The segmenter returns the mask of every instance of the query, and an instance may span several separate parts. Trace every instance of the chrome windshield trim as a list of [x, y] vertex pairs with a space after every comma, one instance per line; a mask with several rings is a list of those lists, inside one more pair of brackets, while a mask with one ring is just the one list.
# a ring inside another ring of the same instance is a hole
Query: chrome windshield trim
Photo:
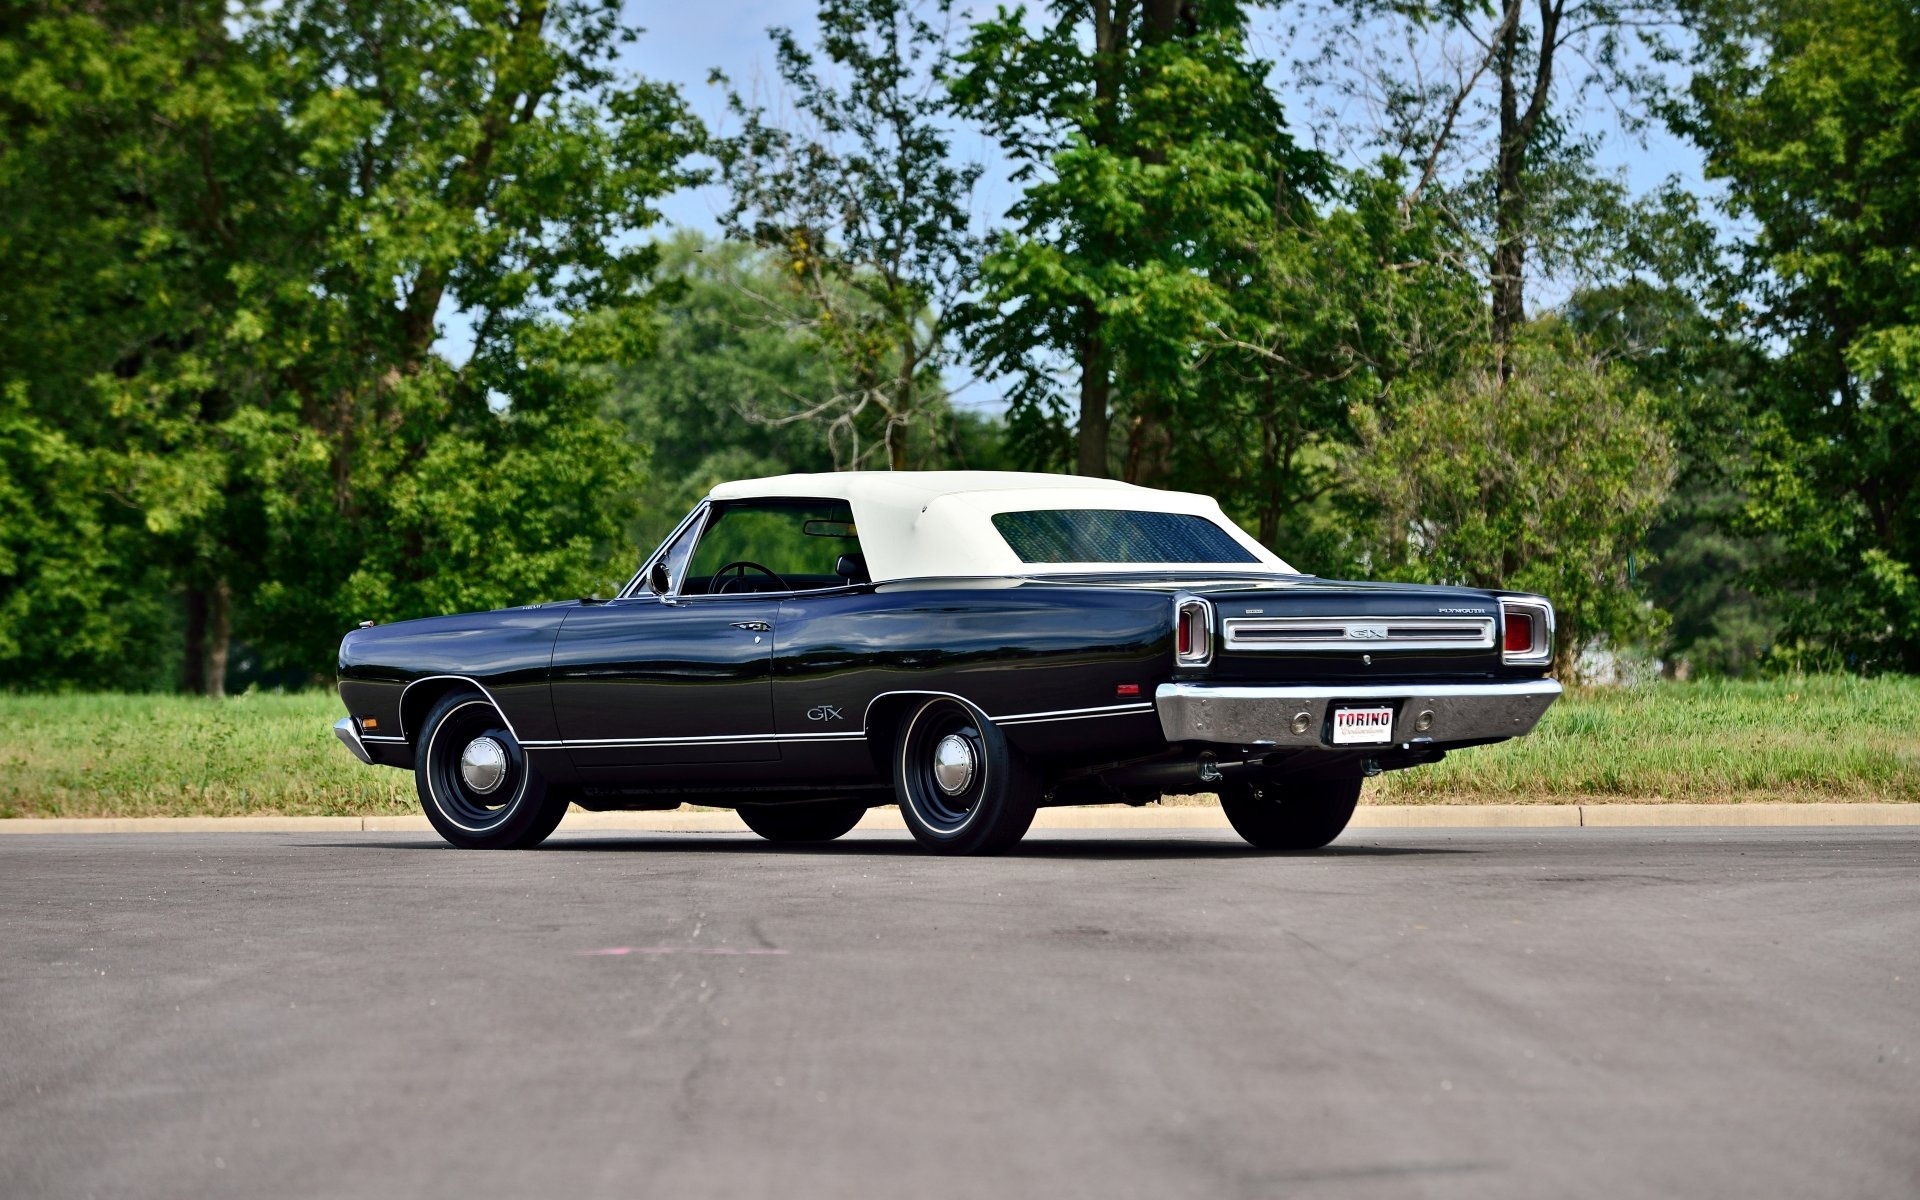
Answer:
[[[639, 568], [617, 595], [615, 599], [629, 599], [641, 594], [641, 588], [651, 567], [695, 521], [703, 517], [711, 506], [711, 500], [703, 498], [672, 530], [649, 555], [644, 558]], [[673, 589], [673, 594], [677, 595], [678, 589], [677, 584]]]

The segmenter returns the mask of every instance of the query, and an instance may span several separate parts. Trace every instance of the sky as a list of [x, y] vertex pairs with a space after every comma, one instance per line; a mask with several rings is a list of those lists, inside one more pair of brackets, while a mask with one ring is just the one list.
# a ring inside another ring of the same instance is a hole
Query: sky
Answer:
[[[813, 41], [815, 0], [628, 0], [627, 17], [645, 32], [624, 50], [621, 65], [638, 76], [679, 85], [690, 108], [713, 131], [729, 130], [724, 88], [708, 82], [711, 71], [719, 69], [742, 91], [770, 98], [775, 84], [769, 27], [792, 27], [806, 45]], [[1586, 131], [1602, 138], [1601, 163], [1623, 169], [1630, 191], [1639, 195], [1675, 174], [1695, 191], [1705, 191], [1699, 155], [1693, 148], [1658, 129], [1629, 136], [1606, 101], [1596, 99], [1583, 114]], [[988, 166], [974, 201], [984, 222], [997, 216], [1014, 196], [1002, 160], [985, 137], [970, 131], [955, 139], [955, 152]], [[725, 199], [719, 186], [711, 185], [666, 196], [657, 206], [669, 226], [716, 234]], [[1251, 37], [1251, 50], [1268, 60], [1285, 65], [1296, 42], [1291, 27], [1299, 8], [1256, 11]], [[1278, 67], [1273, 80], [1301, 138], [1318, 142], [1309, 114], [1310, 101], [1326, 97], [1297, 92], [1286, 66]], [[959, 404], [991, 410], [1004, 407], [1001, 391], [991, 381], [948, 380]], [[471, 330], [460, 313], [443, 312], [441, 349], [456, 360], [463, 360], [471, 347]], [[1532, 291], [1530, 307], [1556, 300], [1550, 287]]]
[[[694, 112], [712, 128], [725, 129], [724, 90], [707, 82], [710, 70], [718, 68], [744, 89], [756, 80], [768, 85], [774, 73], [767, 28], [782, 25], [800, 32], [804, 44], [811, 41], [815, 0], [708, 0], [700, 5], [658, 0], [633, 0], [626, 11], [647, 32], [624, 55], [626, 66], [645, 77], [679, 84]], [[1586, 114], [1588, 129], [1607, 138], [1602, 161], [1625, 167], [1630, 186], [1637, 194], [1676, 173], [1696, 187], [1702, 182], [1698, 152], [1663, 131], [1651, 131], [1642, 142], [1621, 132], [1617, 118], [1604, 103], [1594, 102]], [[723, 202], [717, 189], [711, 187], [674, 196], [660, 207], [674, 225], [714, 231]], [[1286, 9], [1256, 14], [1251, 40], [1254, 53], [1280, 64], [1289, 59], [1291, 11]], [[957, 151], [993, 165], [998, 157], [984, 137], [961, 138]], [[1304, 105], [1286, 95], [1285, 80], [1275, 78], [1295, 120], [1305, 122]], [[987, 195], [983, 200], [998, 201], [1002, 195]]]

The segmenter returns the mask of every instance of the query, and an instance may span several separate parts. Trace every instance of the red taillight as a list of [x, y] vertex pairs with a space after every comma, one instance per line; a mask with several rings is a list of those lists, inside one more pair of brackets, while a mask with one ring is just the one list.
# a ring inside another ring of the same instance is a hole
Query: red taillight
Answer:
[[1505, 613], [1505, 627], [1503, 648], [1508, 653], [1526, 654], [1530, 652], [1534, 645], [1534, 618], [1529, 614], [1510, 610]]
[[1196, 669], [1204, 667], [1210, 662], [1212, 649], [1211, 620], [1211, 607], [1205, 599], [1187, 596], [1178, 602], [1174, 615], [1176, 652], [1175, 666], [1182, 669]]

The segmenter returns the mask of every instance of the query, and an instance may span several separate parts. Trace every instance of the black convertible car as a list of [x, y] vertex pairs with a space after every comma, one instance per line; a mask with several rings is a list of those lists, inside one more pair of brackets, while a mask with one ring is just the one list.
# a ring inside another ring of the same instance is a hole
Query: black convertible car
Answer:
[[868, 807], [897, 803], [918, 842], [939, 853], [1002, 851], [1023, 837], [1039, 805], [1149, 802], [1166, 792], [1215, 791], [1234, 827], [1254, 846], [1299, 850], [1327, 845], [1349, 822], [1364, 777], [1527, 733], [1562, 689], [1549, 677], [1554, 611], [1542, 597], [1459, 588], [1330, 581], [1299, 574], [1228, 520], [1211, 499], [1065, 475], [930, 472], [794, 475], [721, 485], [676, 528], [619, 595], [360, 628], [341, 643], [339, 689], [349, 714], [334, 730], [361, 761], [413, 769], [425, 814], [448, 842], [471, 848], [533, 847], [555, 829], [571, 803], [590, 809], [667, 809], [689, 802], [735, 808], [750, 828], [773, 841], [829, 840], [850, 830]]

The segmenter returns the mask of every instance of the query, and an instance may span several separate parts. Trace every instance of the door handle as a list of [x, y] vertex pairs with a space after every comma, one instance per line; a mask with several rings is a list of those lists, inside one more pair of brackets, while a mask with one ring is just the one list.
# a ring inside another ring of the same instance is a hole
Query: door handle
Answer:
[[735, 628], [755, 632], [770, 632], [773, 626], [769, 623], [764, 621], [737, 621], [730, 624]]

